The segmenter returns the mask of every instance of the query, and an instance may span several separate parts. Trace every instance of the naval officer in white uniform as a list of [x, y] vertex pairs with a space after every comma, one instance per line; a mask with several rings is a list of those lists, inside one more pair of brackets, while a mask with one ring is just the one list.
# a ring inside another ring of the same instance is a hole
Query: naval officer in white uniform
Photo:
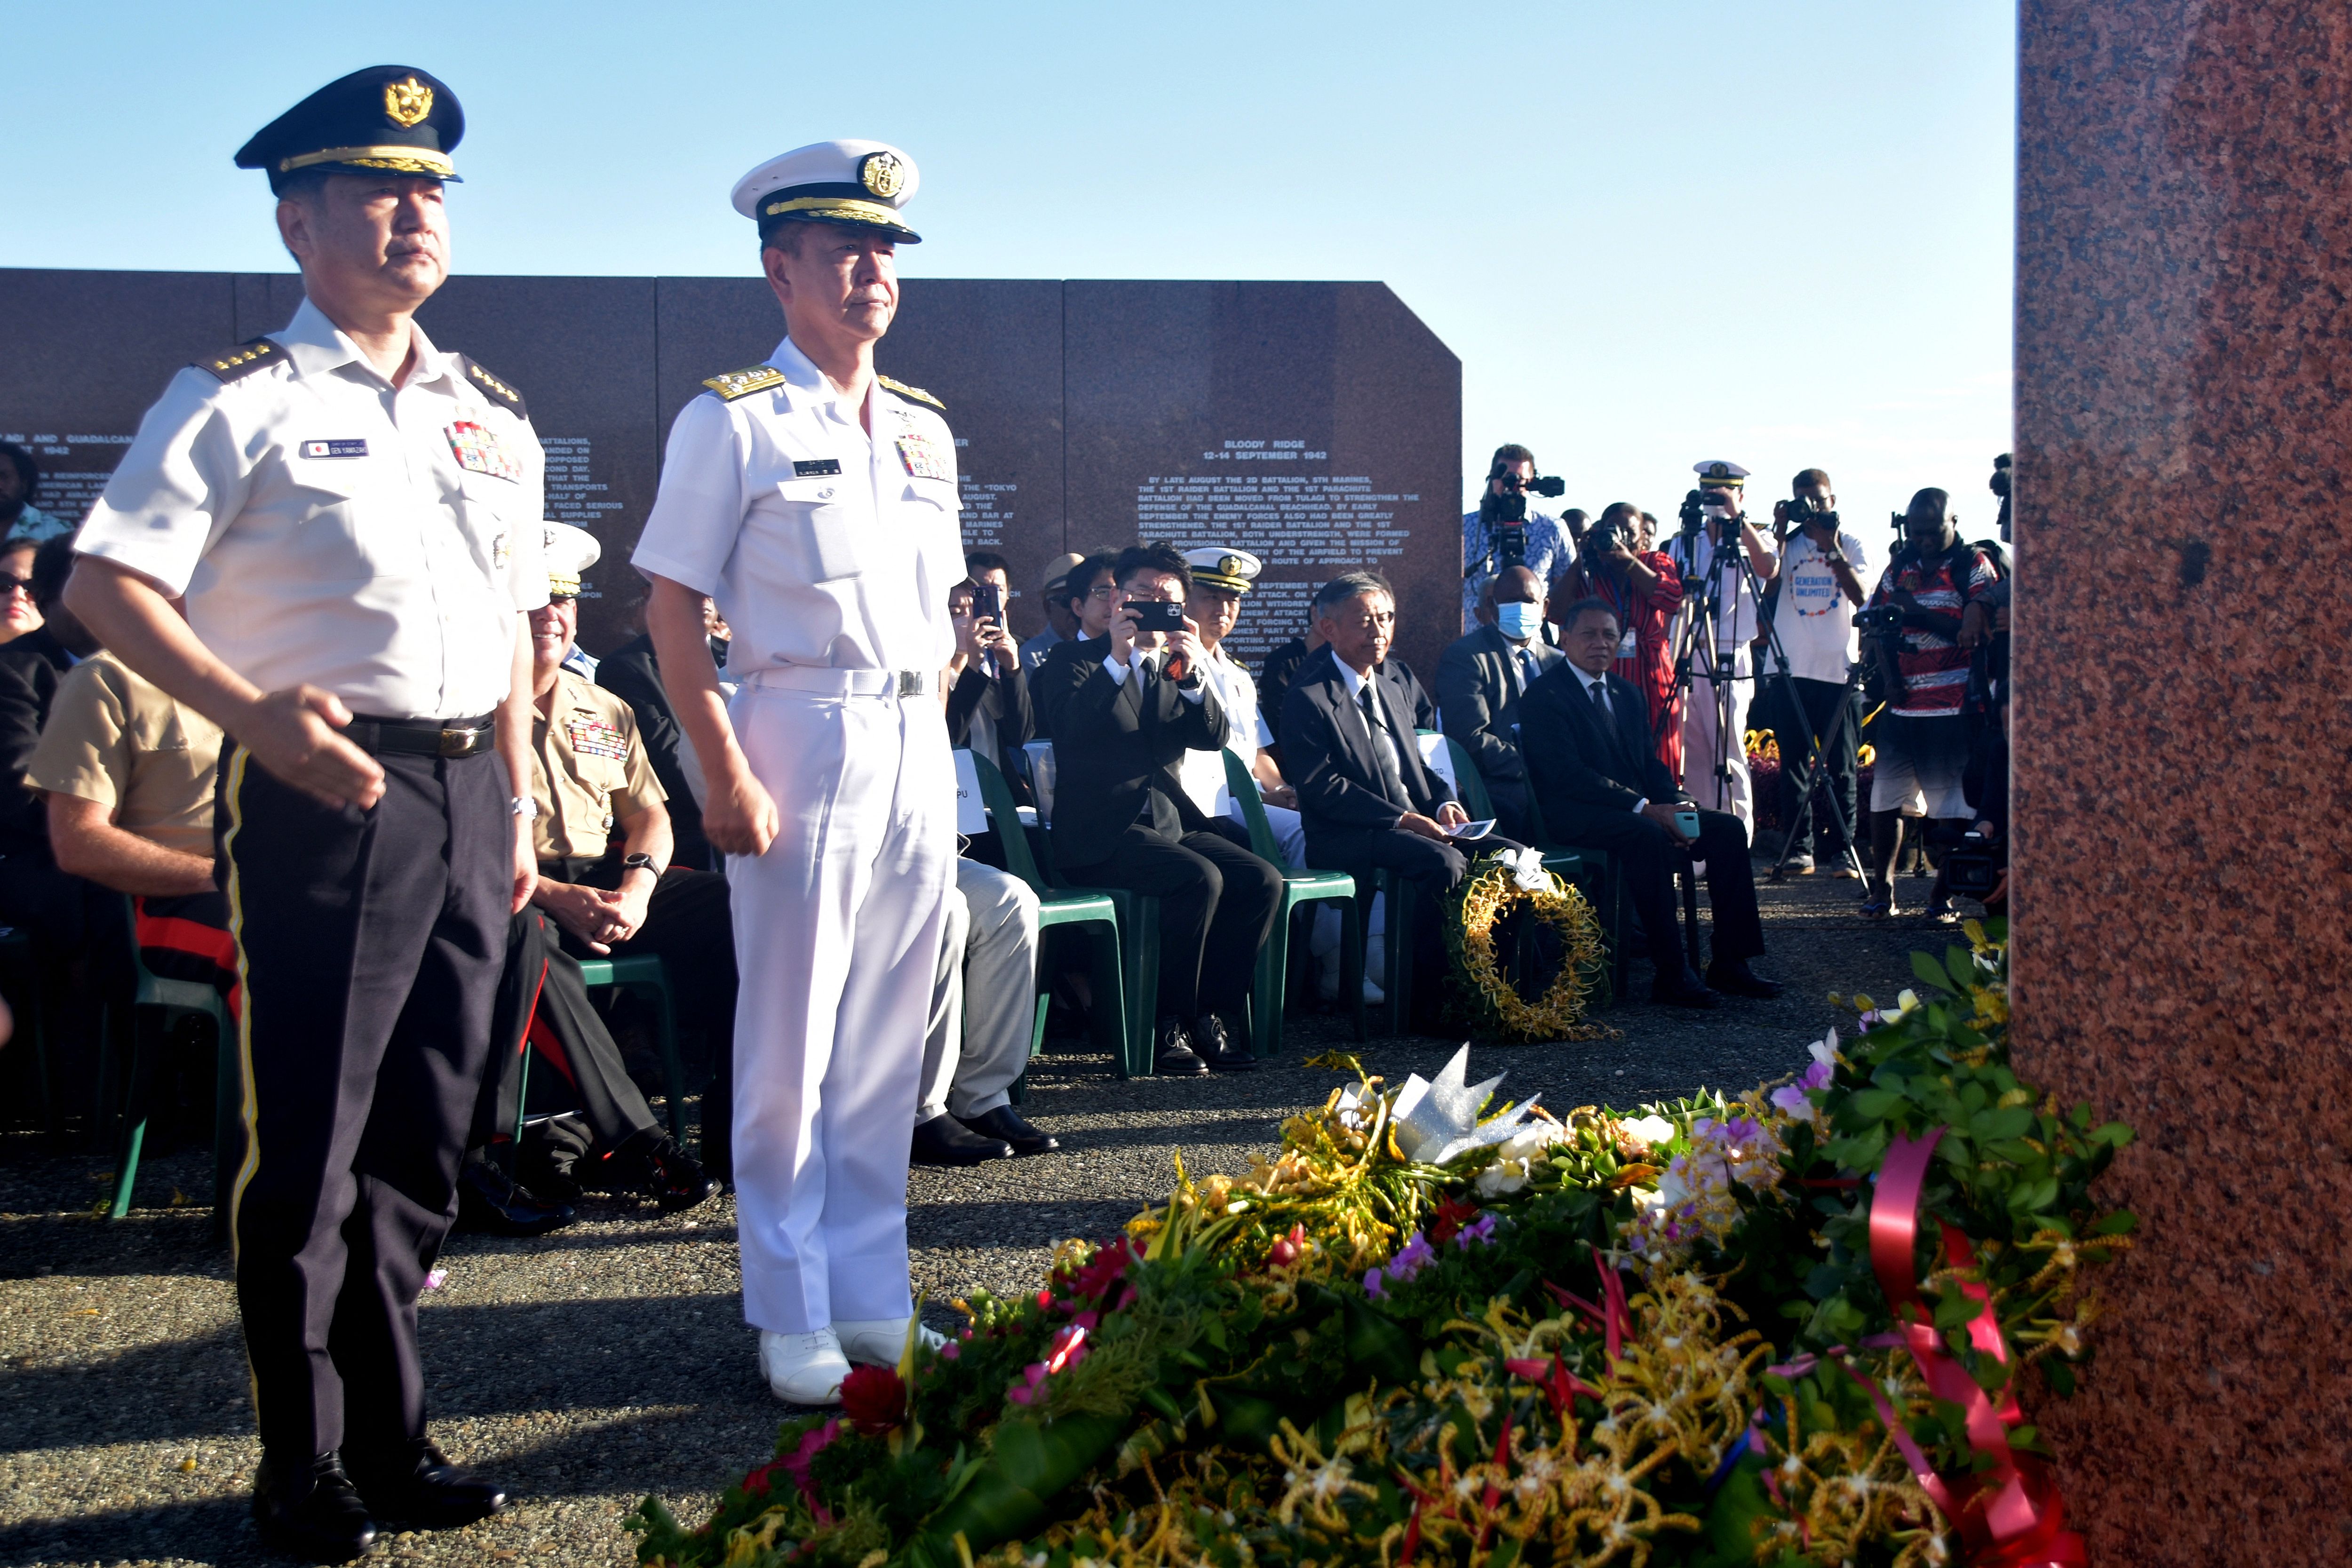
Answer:
[[[735, 185], [733, 205], [759, 225], [763, 270], [784, 313], [786, 335], [764, 363], [712, 377], [673, 425], [657, 498], [632, 559], [651, 582], [646, 621], [668, 689], [708, 782], [704, 832], [728, 857], [740, 984], [735, 1030], [733, 1149], [746, 1318], [760, 1330], [762, 1368], [778, 1396], [801, 1404], [835, 1401], [850, 1360], [895, 1363], [912, 1327], [904, 1200], [927, 1016], [956, 859], [953, 774], [937, 681], [956, 647], [947, 595], [964, 576], [953, 441], [936, 399], [874, 373], [874, 345], [889, 329], [898, 300], [894, 248], [919, 239], [899, 219], [918, 184], [912, 160], [883, 142], [842, 141], [806, 146], [760, 165]], [[722, 702], [700, 611], [708, 594], [733, 629], [728, 673], [743, 683], [731, 705]]]

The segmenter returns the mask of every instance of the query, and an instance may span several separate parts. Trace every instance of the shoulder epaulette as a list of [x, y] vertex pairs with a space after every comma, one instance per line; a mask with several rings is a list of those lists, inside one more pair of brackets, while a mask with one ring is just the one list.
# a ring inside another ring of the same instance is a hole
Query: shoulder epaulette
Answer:
[[877, 379], [882, 387], [903, 397], [925, 404], [944, 412], [945, 405], [938, 397], [925, 390], [900, 383], [886, 375], [877, 374]]
[[726, 373], [705, 380], [701, 384], [709, 388], [723, 400], [731, 401], [782, 384], [787, 379], [782, 372], [770, 365], [761, 364], [742, 370]]
[[237, 381], [285, 357], [285, 351], [279, 344], [267, 338], [256, 338], [225, 353], [195, 362], [197, 366], [226, 384]]
[[462, 368], [467, 380], [493, 399], [508, 407], [516, 416], [527, 421], [529, 417], [525, 402], [520, 394], [464, 354], [460, 353], [454, 356]]

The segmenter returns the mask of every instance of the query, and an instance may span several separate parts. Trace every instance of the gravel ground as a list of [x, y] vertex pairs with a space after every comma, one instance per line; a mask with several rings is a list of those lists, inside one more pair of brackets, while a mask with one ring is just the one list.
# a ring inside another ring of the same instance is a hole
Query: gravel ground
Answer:
[[[634, 1541], [620, 1521], [650, 1490], [688, 1521], [707, 1511], [720, 1487], [770, 1453], [782, 1410], [758, 1376], [753, 1332], [741, 1322], [732, 1199], [725, 1195], [684, 1216], [592, 1197], [575, 1226], [538, 1241], [454, 1237], [445, 1257], [447, 1284], [425, 1298], [420, 1328], [436, 1436], [450, 1452], [506, 1479], [520, 1501], [504, 1515], [465, 1530], [380, 1541], [369, 1563], [632, 1563]], [[88, 1214], [108, 1180], [100, 1156], [58, 1157], [23, 1134], [0, 1145], [0, 1565], [265, 1563], [246, 1509], [257, 1453], [226, 1255], [209, 1246], [209, 1154], [191, 1148], [147, 1163], [140, 1195], [197, 1194], [110, 1225]], [[1005, 1292], [1033, 1285], [1058, 1238], [1105, 1234], [1168, 1189], [1174, 1153], [1193, 1172], [1239, 1171], [1273, 1142], [1283, 1116], [1323, 1100], [1335, 1079], [1297, 1064], [1326, 1045], [1351, 1043], [1343, 1018], [1312, 1015], [1294, 1019], [1293, 1047], [1260, 1072], [1205, 1080], [1119, 1082], [1103, 1058], [1055, 1053], [1038, 1062], [1025, 1113], [1064, 1142], [1059, 1152], [961, 1172], [916, 1171], [909, 1194], [915, 1283], [935, 1304], [980, 1287]], [[1907, 982], [1912, 947], [1941, 948], [1950, 935], [1916, 919], [1868, 923], [1853, 914], [1854, 885], [1813, 878], [1760, 889], [1772, 955], [1758, 968], [1790, 984], [1784, 997], [1702, 1015], [1622, 1005], [1603, 1016], [1622, 1036], [1593, 1044], [1476, 1050], [1475, 1069], [1510, 1072], [1507, 1093], [1543, 1091], [1548, 1104], [1634, 1103], [1711, 1086], [1738, 1090], [1801, 1066], [1805, 1043], [1834, 1021], [1831, 990], [1891, 994]], [[1457, 1041], [1393, 1037], [1360, 1048], [1370, 1068], [1391, 1079], [1437, 1070]]]

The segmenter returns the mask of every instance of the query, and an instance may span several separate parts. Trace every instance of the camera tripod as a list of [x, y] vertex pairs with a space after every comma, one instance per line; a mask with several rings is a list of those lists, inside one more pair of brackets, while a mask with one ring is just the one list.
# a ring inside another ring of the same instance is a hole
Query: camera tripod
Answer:
[[[1764, 588], [1734, 527], [1722, 543], [1711, 541], [1709, 567], [1695, 585], [1686, 576], [1685, 607], [1690, 612], [1677, 641], [1675, 686], [1686, 702], [1696, 700], [1695, 680], [1708, 679], [1717, 707], [1714, 809], [1726, 810], [1731, 782], [1730, 747], [1746, 743], [1731, 724], [1734, 684], [1742, 679], [1761, 683], [1763, 676], [1738, 674], [1738, 642], [1735, 639], [1728, 666], [1724, 663], [1718, 621], [1727, 582], [1735, 599], [1743, 586], [1756, 605], [1775, 679], [1790, 711], [1795, 714], [1805, 736], [1804, 792], [1769, 878], [1780, 881], [1800, 829], [1810, 826], [1814, 793], [1828, 784], [1827, 746], [1836, 739], [1850, 710], [1863, 667], [1852, 666], [1828, 736], [1816, 734], [1796, 693], [1793, 678], [1774, 619], [1763, 616]], [[1867, 877], [1852, 816], [1843, 800], [1832, 793], [1830, 803], [1845, 841], [1845, 860], [1857, 875]], [[1693, 562], [1703, 526], [1681, 533]], [[1781, 767], [1789, 767], [1789, 747], [1782, 743]], [[1685, 780], [1694, 759], [1685, 756]], [[1694, 668], [1703, 650], [1706, 668]]]

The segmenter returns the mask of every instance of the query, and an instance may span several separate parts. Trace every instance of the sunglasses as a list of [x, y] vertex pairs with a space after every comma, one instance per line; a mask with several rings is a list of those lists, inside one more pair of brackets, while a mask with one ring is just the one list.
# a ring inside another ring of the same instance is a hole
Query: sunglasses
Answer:
[[0, 572], [0, 598], [12, 592], [21, 592], [31, 597], [33, 588], [32, 579]]

